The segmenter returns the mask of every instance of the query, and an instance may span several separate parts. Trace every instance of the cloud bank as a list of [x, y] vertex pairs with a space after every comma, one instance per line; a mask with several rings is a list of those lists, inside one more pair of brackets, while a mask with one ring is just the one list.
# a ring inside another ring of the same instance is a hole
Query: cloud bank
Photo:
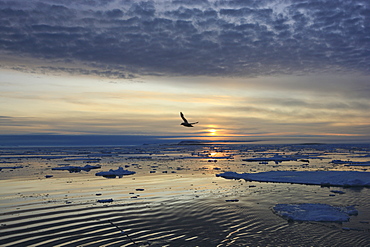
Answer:
[[49, 64], [35, 67], [40, 70], [97, 75], [102, 77], [121, 78], [130, 78], [147, 75], [192, 76], [264, 76], [280, 74], [298, 75], [314, 73], [328, 73], [345, 72], [370, 74], [370, 3], [366, 0], [251, 0], [247, 1], [235, 0], [164, 0], [160, 1], [100, 0], [73, 1], [69, 0], [14, 0], [0, 2], [0, 59], [8, 56], [34, 58]]

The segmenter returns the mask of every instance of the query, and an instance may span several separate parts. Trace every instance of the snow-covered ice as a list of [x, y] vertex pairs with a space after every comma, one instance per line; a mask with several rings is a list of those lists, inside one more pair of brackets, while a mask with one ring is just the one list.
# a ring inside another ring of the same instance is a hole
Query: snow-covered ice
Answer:
[[347, 160], [333, 160], [329, 163], [340, 165], [349, 166], [370, 166], [370, 161], [361, 161], [363, 162], [356, 161], [358, 162]]
[[353, 162], [351, 163], [344, 165], [346, 166], [370, 166], [370, 162]]
[[102, 160], [99, 158], [66, 158], [68, 159], [64, 159], [64, 161], [91, 161], [98, 162]]
[[0, 167], [0, 171], [3, 169], [16, 169], [23, 168], [23, 166], [14, 166], [12, 167]]
[[359, 162], [349, 161], [350, 160], [346, 161], [338, 160], [333, 160], [329, 163], [337, 164], [341, 164], [345, 166], [370, 166], [370, 161]]
[[273, 211], [278, 215], [290, 221], [307, 221], [330, 222], [346, 222], [350, 220], [350, 216], [359, 214], [358, 213], [354, 206], [340, 207], [332, 206], [327, 204], [307, 203], [301, 204], [277, 204], [273, 207]]
[[76, 172], [80, 172], [82, 170], [87, 171], [87, 172], [91, 170], [92, 169], [98, 169], [102, 167], [99, 165], [94, 166], [88, 165], [83, 166], [85, 167], [75, 166], [70, 166], [56, 167], [51, 169], [54, 170], [67, 170], [71, 173]]
[[101, 199], [96, 201], [99, 203], [106, 203], [113, 202], [113, 199]]
[[278, 155], [276, 155], [272, 157], [263, 157], [253, 158], [243, 159], [243, 161], [250, 162], [266, 162], [273, 161], [277, 164], [284, 161], [294, 161], [298, 159], [295, 157], [289, 157]]
[[325, 158], [320, 156], [302, 155], [283, 155], [275, 154], [274, 156], [270, 157], [262, 157], [252, 158], [242, 159], [242, 161], [251, 162], [268, 162], [272, 161], [278, 164], [285, 161], [297, 161], [297, 160], [305, 162], [309, 162], [308, 158], [309, 159], [321, 159]]
[[340, 194], [345, 194], [345, 192], [344, 191], [336, 190], [330, 190], [330, 192]]
[[137, 172], [131, 171], [126, 170], [121, 167], [119, 167], [119, 168], [115, 170], [111, 169], [109, 171], [103, 172], [99, 172], [94, 175], [99, 176], [101, 176], [109, 178], [114, 178], [118, 176], [120, 178], [121, 178], [125, 175], [132, 175], [136, 173]]
[[244, 179], [248, 181], [271, 182], [287, 183], [304, 184], [314, 185], [331, 186], [354, 187], [370, 187], [370, 172], [346, 171], [268, 171], [270, 172], [251, 173], [247, 173], [225, 172], [220, 174], [216, 174], [217, 177], [222, 177], [228, 179]]

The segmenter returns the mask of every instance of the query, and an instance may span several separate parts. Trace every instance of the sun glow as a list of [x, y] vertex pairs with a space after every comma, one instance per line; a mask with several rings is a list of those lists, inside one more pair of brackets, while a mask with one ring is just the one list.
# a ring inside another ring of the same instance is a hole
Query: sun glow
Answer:
[[209, 129], [208, 131], [210, 132], [210, 135], [216, 135], [217, 130], [213, 129]]

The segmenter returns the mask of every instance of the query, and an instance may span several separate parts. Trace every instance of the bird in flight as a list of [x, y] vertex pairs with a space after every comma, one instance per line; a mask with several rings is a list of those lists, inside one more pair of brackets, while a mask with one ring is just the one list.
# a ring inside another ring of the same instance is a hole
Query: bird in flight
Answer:
[[193, 124], [197, 124], [199, 122], [189, 123], [185, 117], [184, 116], [182, 112], [180, 112], [180, 115], [184, 122], [180, 124], [186, 127], [194, 127]]

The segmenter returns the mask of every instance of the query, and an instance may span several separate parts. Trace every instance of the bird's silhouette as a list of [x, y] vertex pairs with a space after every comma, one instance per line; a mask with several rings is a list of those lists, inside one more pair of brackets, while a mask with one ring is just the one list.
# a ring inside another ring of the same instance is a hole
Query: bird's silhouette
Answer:
[[182, 112], [180, 112], [180, 115], [184, 122], [180, 124], [186, 127], [194, 127], [193, 124], [197, 124], [199, 122], [189, 123], [185, 117], [184, 116]]

